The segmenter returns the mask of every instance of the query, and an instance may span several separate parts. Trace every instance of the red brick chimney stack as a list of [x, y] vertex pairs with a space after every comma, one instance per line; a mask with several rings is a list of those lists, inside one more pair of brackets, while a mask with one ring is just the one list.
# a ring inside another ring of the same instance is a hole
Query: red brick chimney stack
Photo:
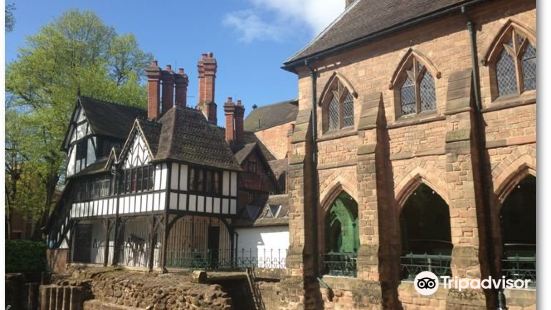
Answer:
[[241, 102], [241, 100], [237, 100], [237, 104], [235, 106], [234, 118], [235, 128], [234, 127], [235, 131], [234, 137], [235, 135], [235, 141], [238, 143], [242, 141], [243, 134], [244, 130], [244, 113], [245, 109]]
[[148, 79], [148, 120], [154, 120], [158, 119], [160, 111], [159, 112], [160, 89], [160, 83], [161, 71], [156, 60], [154, 60], [146, 70], [146, 75]]
[[164, 71], [163, 69], [161, 76], [162, 80], [162, 115], [174, 106], [174, 79], [175, 81], [174, 73], [172, 70], [171, 65], [167, 65]]
[[234, 142], [235, 136], [234, 116], [235, 110], [235, 105], [232, 100], [232, 97], [228, 97], [226, 103], [224, 104], [225, 120], [225, 137], [226, 141], [230, 144]]
[[185, 73], [183, 68], [179, 68], [178, 73], [175, 74], [175, 105], [179, 106], [184, 107], [187, 105], [187, 89], [189, 81], [188, 77]]
[[198, 106], [210, 123], [217, 124], [216, 113], [217, 106], [214, 101], [215, 97], [215, 82], [217, 67], [217, 63], [212, 52], [210, 53], [203, 53], [200, 60], [198, 61], [199, 91], [199, 97]]
[[230, 144], [234, 143], [238, 143], [242, 140], [244, 129], [243, 120], [244, 112], [244, 108], [241, 102], [241, 100], [237, 100], [237, 104], [232, 101], [232, 97], [229, 97], [224, 105], [225, 119], [226, 126], [225, 131], [225, 135], [226, 141]]

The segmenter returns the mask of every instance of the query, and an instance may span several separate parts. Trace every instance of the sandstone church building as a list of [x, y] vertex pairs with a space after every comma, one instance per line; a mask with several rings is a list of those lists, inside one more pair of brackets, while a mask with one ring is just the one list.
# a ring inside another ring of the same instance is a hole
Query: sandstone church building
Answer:
[[[287, 259], [287, 276], [280, 284], [281, 307], [287, 309], [371, 309], [383, 307], [387, 309], [485, 309], [506, 303], [509, 309], [535, 309], [536, 199], [536, 0], [481, 1], [477, 0], [402, 1], [398, 0], [348, 0], [345, 11], [326, 30], [284, 63], [283, 68], [298, 75], [298, 111], [288, 157], [288, 177], [290, 250]], [[466, 278], [506, 277], [532, 280], [532, 289], [496, 291], [440, 289], [430, 297], [422, 297], [413, 288], [413, 276], [423, 270], [431, 270], [438, 275]]]

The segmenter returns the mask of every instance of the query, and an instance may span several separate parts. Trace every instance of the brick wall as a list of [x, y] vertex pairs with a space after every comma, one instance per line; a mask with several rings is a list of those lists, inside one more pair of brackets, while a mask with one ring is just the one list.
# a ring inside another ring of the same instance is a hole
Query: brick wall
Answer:
[[276, 159], [281, 159], [286, 158], [289, 147], [289, 140], [288, 135], [293, 126], [294, 122], [290, 122], [255, 132], [255, 134], [263, 143], [268, 149]]

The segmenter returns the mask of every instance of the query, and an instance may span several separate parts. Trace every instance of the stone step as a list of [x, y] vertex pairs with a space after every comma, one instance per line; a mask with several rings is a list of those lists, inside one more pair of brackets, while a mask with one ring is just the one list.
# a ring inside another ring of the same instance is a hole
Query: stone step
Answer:
[[145, 308], [139, 308], [108, 303], [97, 299], [94, 299], [84, 302], [84, 305], [83, 309], [86, 310], [145, 310]]

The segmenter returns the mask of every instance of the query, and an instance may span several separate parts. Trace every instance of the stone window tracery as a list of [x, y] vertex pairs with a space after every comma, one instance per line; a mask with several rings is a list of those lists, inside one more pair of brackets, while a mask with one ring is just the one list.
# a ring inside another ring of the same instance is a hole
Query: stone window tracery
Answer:
[[335, 74], [330, 80], [328, 84], [324, 90], [321, 98], [323, 122], [323, 132], [331, 132], [345, 128], [350, 128], [354, 126], [354, 93], [345, 86]]
[[405, 70], [405, 74], [403, 82], [400, 87], [400, 108], [401, 115], [405, 115], [416, 114], [427, 111], [432, 111], [436, 110], [436, 100], [434, 79], [430, 73], [423, 64], [420, 63], [417, 59], [413, 58], [410, 67]]
[[527, 28], [510, 21], [502, 29], [490, 47], [483, 63], [490, 65], [490, 74], [492, 81], [492, 92], [494, 98], [518, 95], [522, 94], [523, 92], [536, 89], [536, 54], [535, 35]]

